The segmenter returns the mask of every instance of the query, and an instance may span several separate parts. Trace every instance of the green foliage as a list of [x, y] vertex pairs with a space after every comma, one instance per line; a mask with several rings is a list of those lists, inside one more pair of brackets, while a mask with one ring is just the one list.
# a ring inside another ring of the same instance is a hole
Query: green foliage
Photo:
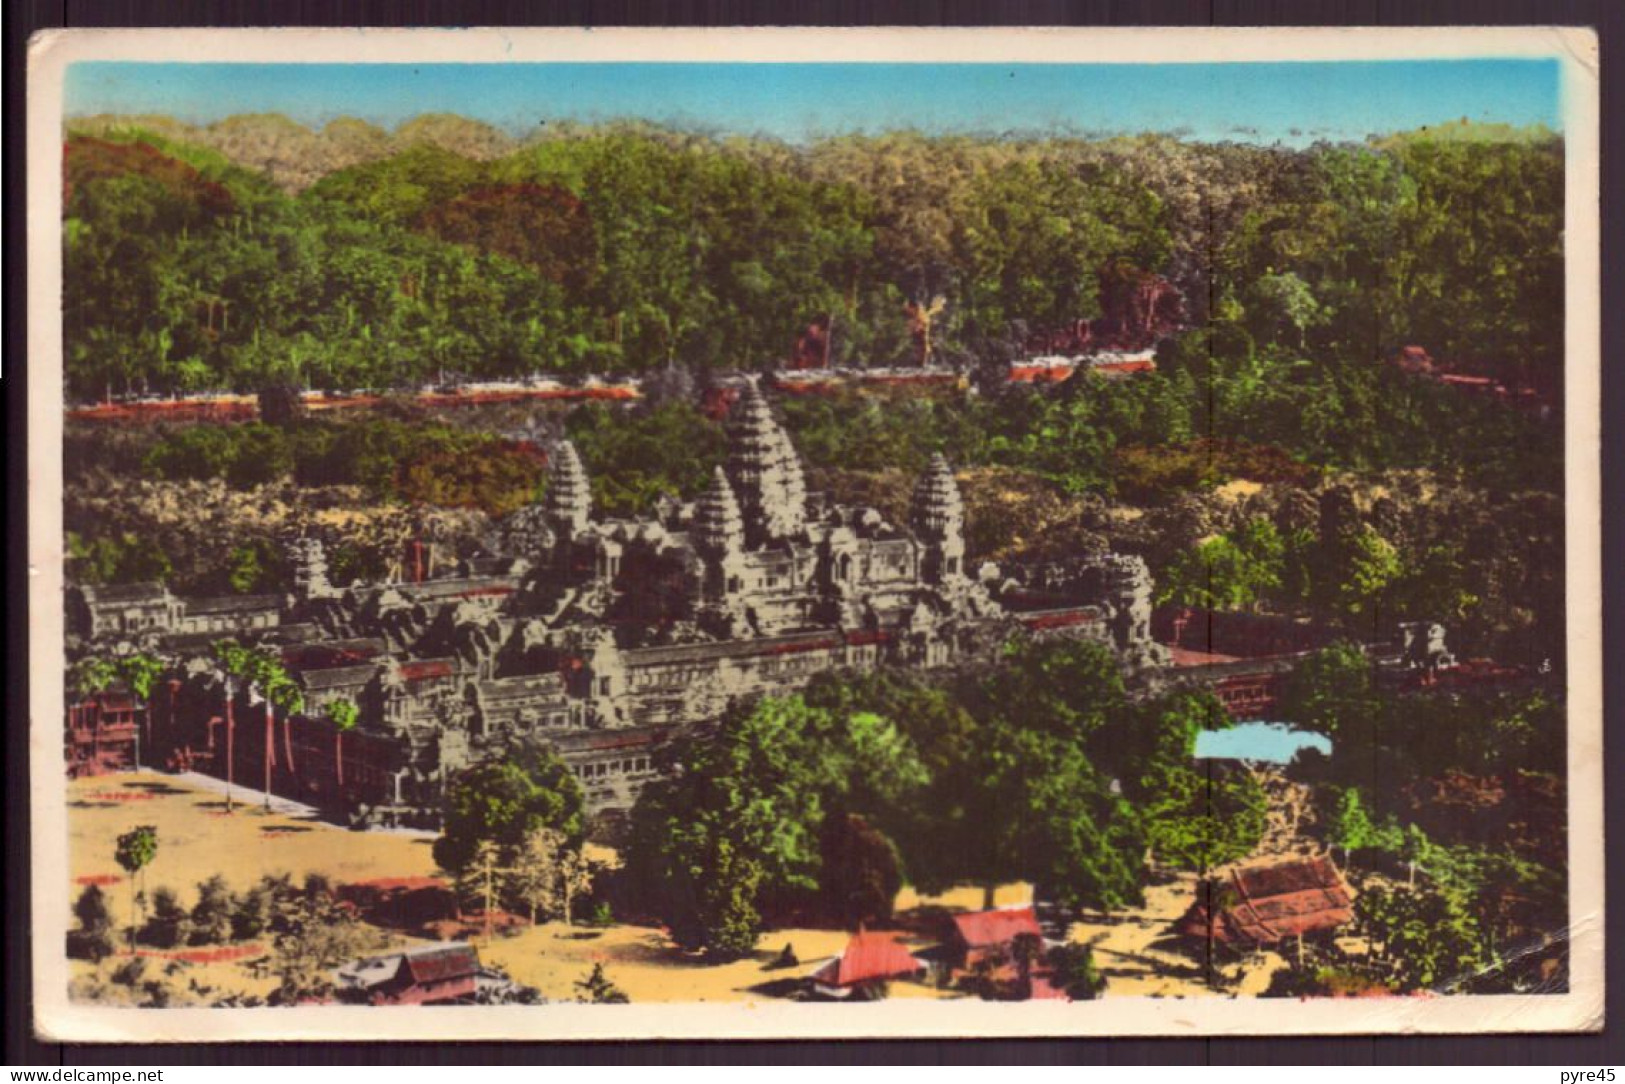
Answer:
[[1370, 886], [1355, 902], [1356, 917], [1373, 941], [1376, 954], [1402, 989], [1447, 989], [1472, 978], [1485, 963], [1478, 921], [1466, 897], [1446, 886], [1429, 883], [1413, 888]]
[[490, 843], [508, 851], [519, 846], [528, 834], [542, 826], [560, 830], [577, 846], [583, 835], [582, 794], [574, 775], [553, 751], [526, 747], [504, 759], [487, 761], [465, 771], [448, 785], [442, 834], [434, 843], [434, 858], [441, 868], [459, 873], [467, 869], [480, 843]]
[[1298, 726], [1332, 736], [1334, 740], [1369, 735], [1376, 725], [1381, 707], [1375, 691], [1372, 664], [1358, 644], [1344, 641], [1318, 651], [1298, 665], [1286, 680], [1280, 700], [1280, 712]]
[[[752, 950], [763, 919], [808, 903], [820, 887], [823, 858], [820, 837], [829, 809], [898, 808], [924, 777], [912, 746], [889, 722], [870, 713], [833, 711], [794, 697], [766, 700], [728, 714], [716, 735], [692, 739], [673, 755], [682, 773], [647, 787], [634, 810], [626, 861], [629, 881], [646, 894], [641, 904], [667, 924], [677, 944], [726, 957]], [[833, 889], [854, 869], [831, 870]]]
[[888, 924], [892, 915], [894, 900], [902, 884], [901, 862], [895, 845], [861, 817], [849, 814], [826, 816], [821, 833], [820, 887], [826, 913], [846, 929], [866, 923]]
[[134, 697], [143, 704], [149, 702], [158, 680], [165, 668], [162, 660], [149, 654], [137, 652], [120, 657], [117, 661], [118, 674]]
[[1281, 586], [1284, 571], [1285, 545], [1274, 525], [1266, 518], [1253, 518], [1237, 531], [1207, 539], [1174, 561], [1158, 589], [1158, 599], [1213, 610], [1235, 610], [1250, 607]]
[[88, 585], [121, 584], [168, 580], [174, 571], [169, 557], [151, 540], [130, 532], [96, 536], [88, 540], [79, 532], [69, 532], [67, 540], [68, 553], [75, 582]]
[[1009, 720], [1019, 729], [1047, 732], [1055, 737], [1081, 743], [1126, 709], [1127, 702], [1121, 669], [1113, 652], [1102, 644], [1084, 640], [1063, 640], [1047, 644], [1025, 639], [1008, 643], [998, 666], [982, 683], [978, 692], [983, 702], [995, 711], [1011, 711], [1019, 704], [1020, 720]]
[[1098, 167], [1079, 169], [1065, 162], [1041, 159], [1013, 161], [970, 183], [957, 240], [968, 299], [967, 322], [984, 333], [999, 334], [1011, 320], [1027, 320], [1044, 327], [1098, 315], [1096, 270], [1111, 257], [1128, 257], [1141, 267], [1158, 266], [1165, 256], [1167, 239], [1158, 220], [1157, 198], [1115, 170]]
[[584, 1003], [595, 1004], [629, 1004], [630, 998], [609, 980], [602, 963], [595, 963], [590, 973], [583, 979], [576, 982], [575, 987], [580, 993], [578, 1000]]
[[114, 858], [118, 865], [133, 877], [151, 863], [156, 856], [158, 849], [158, 837], [156, 828], [149, 826], [141, 826], [120, 835], [117, 840]]
[[1268, 801], [1260, 785], [1249, 773], [1210, 765], [1203, 771], [1177, 766], [1163, 772], [1163, 782], [1152, 802], [1141, 812], [1146, 822], [1146, 838], [1156, 859], [1176, 868], [1200, 872], [1246, 857], [1254, 851], [1264, 832]]
[[118, 660], [97, 655], [82, 657], [69, 669], [68, 680], [69, 691], [76, 697], [85, 698], [94, 696], [108, 689], [121, 678]]
[[596, 507], [605, 515], [645, 514], [659, 495], [690, 498], [702, 491], [726, 453], [722, 426], [701, 413], [691, 402], [671, 402], [629, 414], [595, 402], [575, 409], [566, 420], [566, 433], [581, 455], [591, 483]]
[[1402, 835], [1391, 823], [1380, 827], [1375, 823], [1365, 806], [1360, 789], [1350, 786], [1340, 791], [1336, 800], [1334, 812], [1327, 825], [1327, 843], [1333, 847], [1343, 850], [1346, 861], [1352, 861], [1355, 853], [1373, 850], [1397, 851], [1401, 845]]
[[[1424, 133], [1362, 146], [1320, 146], [1303, 151], [1180, 143], [1152, 138], [1112, 142], [840, 137], [804, 149], [611, 125], [571, 131], [488, 163], [426, 145], [328, 174], [299, 199], [276, 195], [261, 181], [180, 143], [131, 132], [120, 145], [76, 135], [68, 143], [67, 259], [70, 388], [84, 397], [116, 388], [254, 385], [276, 372], [327, 386], [408, 384], [442, 368], [482, 375], [560, 368], [651, 367], [672, 359], [738, 368], [785, 356], [809, 321], [835, 319], [834, 358], [890, 362], [910, 353], [903, 303], [943, 299], [931, 333], [941, 355], [985, 347], [1029, 327], [1055, 328], [1098, 315], [1101, 269], [1122, 265], [1170, 273], [1220, 347], [1209, 354], [1227, 367], [1239, 345], [1283, 342], [1303, 353], [1370, 360], [1405, 342], [1426, 342], [1439, 357], [1484, 359], [1510, 375], [1556, 379], [1561, 350], [1562, 143], [1558, 138], [1443, 141]], [[1325, 420], [1321, 411], [1270, 409], [1309, 398], [1357, 407], [1359, 377], [1350, 369], [1303, 388], [1252, 382], [1238, 418], [1276, 418], [1273, 428]], [[1368, 432], [1359, 449], [1393, 447], [1397, 435]]]
[[1047, 955], [1046, 960], [1052, 970], [1052, 983], [1074, 1001], [1097, 999], [1104, 989], [1105, 980], [1096, 967], [1090, 946], [1070, 942], [1053, 947]]
[[232, 592], [240, 594], [266, 593], [275, 589], [284, 581], [280, 551], [269, 540], [258, 539], [233, 547], [228, 556], [224, 574], [226, 582]]
[[1391, 583], [1400, 578], [1403, 571], [1396, 548], [1368, 526], [1354, 535], [1346, 544], [1336, 547], [1335, 562], [1339, 574], [1323, 577], [1320, 582], [1329, 586], [1332, 603], [1337, 610], [1353, 616], [1371, 613]]
[[1075, 745], [1030, 730], [1012, 735], [1008, 745], [996, 753], [1002, 772], [994, 779], [994, 791], [1004, 799], [998, 804], [1009, 810], [999, 832], [1005, 855], [1018, 856], [1017, 875], [1032, 879], [1044, 896], [1063, 907], [1108, 910], [1138, 905], [1143, 899], [1145, 839], [1140, 819], [1130, 804], [1111, 790], [1110, 783]]
[[324, 715], [332, 722], [336, 729], [342, 732], [354, 729], [358, 724], [360, 712], [358, 706], [352, 701], [345, 699], [336, 699], [328, 702], [324, 708]]

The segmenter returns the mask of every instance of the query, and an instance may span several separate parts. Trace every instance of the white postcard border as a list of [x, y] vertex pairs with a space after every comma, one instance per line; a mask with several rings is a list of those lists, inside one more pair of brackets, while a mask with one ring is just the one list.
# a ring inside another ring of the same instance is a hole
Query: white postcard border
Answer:
[[[97, 30], [44, 32], [30, 44], [28, 85], [29, 382], [28, 526], [35, 1022], [42, 1040], [124, 1042], [284, 1040], [415, 1040], [1287, 1035], [1574, 1031], [1600, 1029], [1603, 1016], [1603, 880], [1600, 413], [1600, 321], [1598, 44], [1592, 30], [1510, 26], [1506, 28], [1157, 29], [1069, 28], [342, 30]], [[82, 60], [399, 63], [595, 61], [1034, 63], [1441, 59], [1488, 56], [1556, 58], [1561, 62], [1566, 153], [1566, 568], [1569, 701], [1570, 992], [1564, 994], [1305, 1001], [1119, 998], [1080, 1003], [886, 1002], [861, 1006], [775, 1003], [435, 1008], [120, 1009], [70, 1004], [64, 944], [69, 908], [63, 742], [63, 634], [61, 224], [62, 86], [67, 65]]]

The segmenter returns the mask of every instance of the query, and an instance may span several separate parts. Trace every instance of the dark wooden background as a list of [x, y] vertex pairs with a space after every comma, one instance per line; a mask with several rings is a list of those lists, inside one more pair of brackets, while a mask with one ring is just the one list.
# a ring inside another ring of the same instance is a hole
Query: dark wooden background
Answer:
[[[1186, 26], [1552, 24], [1597, 26], [1602, 39], [1604, 342], [1604, 510], [1605, 590], [1605, 674], [1625, 674], [1619, 615], [1625, 612], [1625, 485], [1614, 421], [1625, 407], [1624, 382], [1608, 368], [1620, 345], [1625, 299], [1620, 288], [1621, 216], [1609, 210], [1621, 193], [1622, 84], [1614, 68], [1625, 20], [1623, 0], [931, 0], [564, 0], [555, 4], [509, 0], [93, 0], [24, 0], [5, 4], [5, 241], [13, 273], [5, 276], [4, 369], [8, 414], [8, 601], [9, 622], [6, 739], [4, 930], [4, 1061], [12, 1065], [271, 1064], [355, 1065], [405, 1063], [686, 1065], [720, 1063], [1189, 1064], [1525, 1064], [1593, 1067], [1624, 1064], [1620, 905], [1610, 909], [1608, 925], [1609, 1030], [1592, 1036], [1384, 1037], [1273, 1039], [950, 1041], [867, 1042], [490, 1044], [238, 1044], [207, 1046], [72, 1046], [37, 1042], [31, 1028], [27, 754], [28, 686], [26, 659], [26, 385], [25, 266], [25, 47], [33, 30], [54, 27], [350, 25], [500, 26], [505, 25], [955, 25]], [[1608, 899], [1625, 899], [1624, 829], [1608, 843]], [[1615, 755], [1605, 765], [1610, 825], [1625, 791], [1625, 764]], [[1622, 727], [1618, 684], [1606, 689], [1606, 731], [1610, 746]]]

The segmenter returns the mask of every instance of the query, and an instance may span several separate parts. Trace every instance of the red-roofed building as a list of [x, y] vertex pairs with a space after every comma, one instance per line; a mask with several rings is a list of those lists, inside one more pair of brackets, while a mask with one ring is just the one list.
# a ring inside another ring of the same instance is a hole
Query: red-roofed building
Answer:
[[956, 967], [972, 967], [991, 956], [1009, 958], [1012, 943], [1018, 935], [1027, 934], [1042, 938], [1042, 932], [1032, 906], [1028, 905], [954, 915], [945, 943], [953, 955]]
[[375, 1005], [428, 1004], [449, 1002], [472, 997], [476, 990], [480, 967], [477, 951], [471, 945], [460, 943], [362, 959], [344, 968], [335, 975], [340, 992]]
[[1330, 860], [1324, 856], [1272, 865], [1236, 868], [1227, 877], [1203, 883], [1198, 899], [1175, 926], [1181, 936], [1246, 947], [1273, 945], [1290, 938], [1330, 933], [1352, 920], [1352, 900], [1349, 888]]
[[845, 997], [862, 987], [911, 976], [925, 970], [926, 964], [915, 957], [890, 933], [860, 931], [849, 940], [842, 953], [819, 967], [810, 977], [820, 991], [830, 996]]

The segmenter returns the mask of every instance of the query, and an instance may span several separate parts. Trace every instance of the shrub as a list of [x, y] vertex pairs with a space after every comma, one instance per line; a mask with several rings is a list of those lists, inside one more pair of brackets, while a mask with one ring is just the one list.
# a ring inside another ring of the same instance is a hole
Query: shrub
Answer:
[[1049, 951], [1048, 961], [1053, 973], [1053, 984], [1073, 1000], [1091, 1000], [1099, 997], [1105, 986], [1105, 981], [1096, 968], [1091, 947], [1068, 942]]
[[167, 887], [160, 887], [154, 891], [151, 915], [141, 934], [142, 940], [158, 948], [169, 949], [185, 944], [191, 931], [191, 922], [186, 911], [180, 904], [175, 892]]
[[192, 924], [191, 943], [197, 945], [218, 943], [228, 941], [232, 937], [233, 916], [238, 907], [222, 876], [216, 875], [199, 884], [199, 898], [191, 913]]
[[147, 959], [137, 956], [128, 958], [115, 967], [110, 977], [113, 983], [123, 986], [134, 987], [141, 982], [145, 975], [147, 967]]

